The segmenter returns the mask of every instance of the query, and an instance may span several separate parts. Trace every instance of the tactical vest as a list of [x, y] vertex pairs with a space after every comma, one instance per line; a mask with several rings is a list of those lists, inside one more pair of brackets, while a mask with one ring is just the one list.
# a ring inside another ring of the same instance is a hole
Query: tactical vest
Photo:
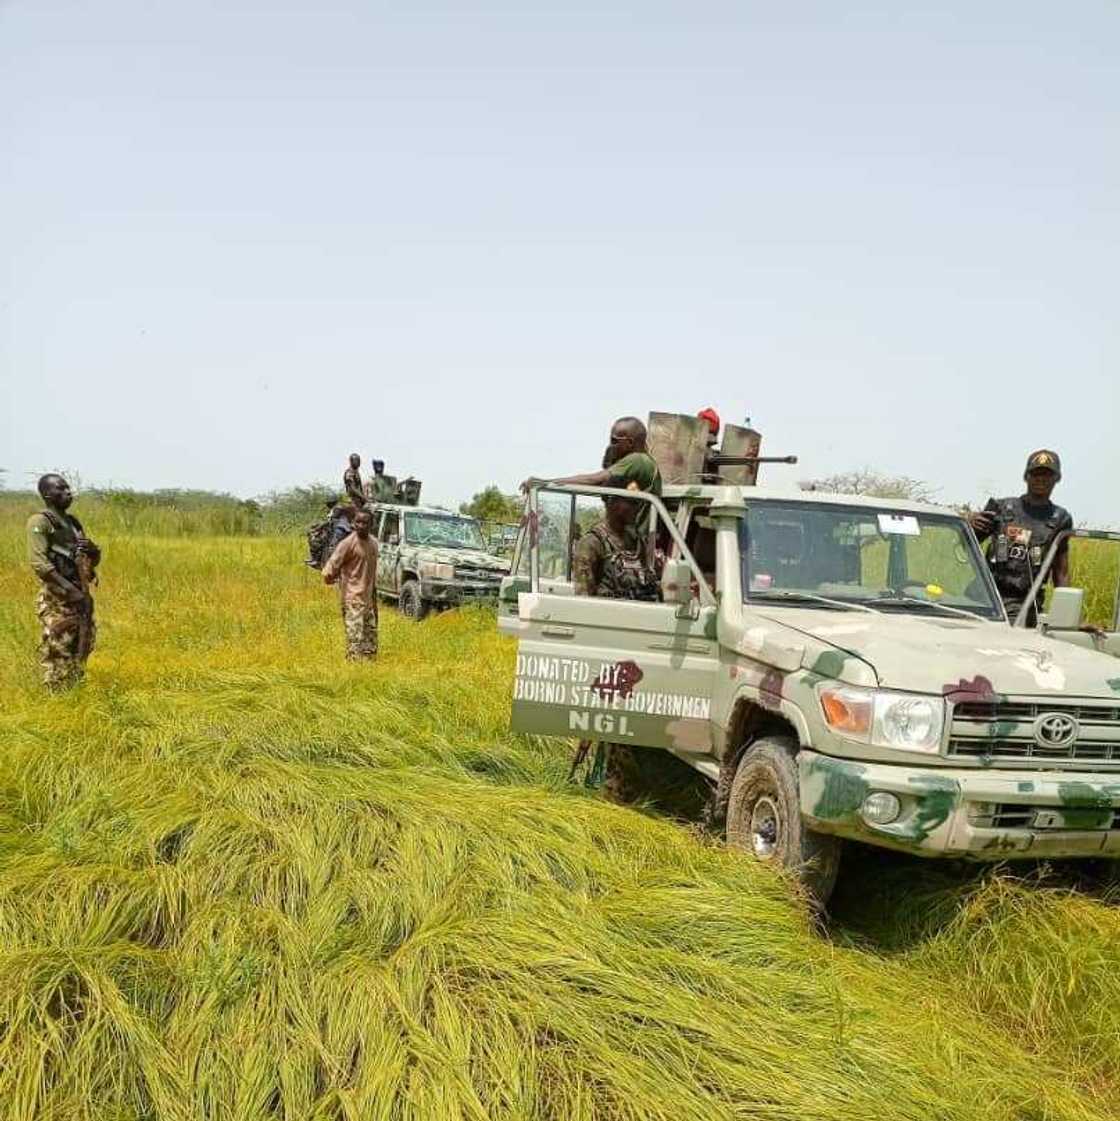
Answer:
[[[1000, 499], [995, 506], [996, 524], [993, 530], [987, 560], [1002, 596], [1022, 598], [1026, 595], [1062, 523], [1068, 516], [1064, 508], [1052, 503], [1052, 515], [1044, 520], [1030, 517], [1024, 510], [1021, 516], [1021, 499]], [[1022, 529], [1029, 529], [1029, 540], [1023, 540]], [[1029, 521], [1030, 526], [1019, 526], [1019, 521]]]
[[77, 585], [81, 583], [78, 565], [79, 557], [83, 551], [81, 543], [85, 538], [83, 526], [75, 516], [67, 514], [64, 522], [55, 511], [44, 509], [41, 513], [46, 517], [56, 531], [68, 528], [77, 536], [78, 542], [71, 546], [66, 546], [52, 540], [49, 546], [51, 561], [61, 576], [70, 582]]
[[640, 547], [633, 550], [623, 548], [599, 525], [587, 531], [599, 539], [605, 550], [597, 594], [602, 597], [644, 601], [657, 601], [660, 597], [656, 578], [645, 558], [644, 551]]

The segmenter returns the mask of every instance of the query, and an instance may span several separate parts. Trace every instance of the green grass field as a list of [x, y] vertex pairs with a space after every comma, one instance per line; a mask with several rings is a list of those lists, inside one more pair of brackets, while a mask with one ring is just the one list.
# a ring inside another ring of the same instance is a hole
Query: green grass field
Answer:
[[1116, 1118], [1120, 1091], [1120, 908], [1051, 874], [976, 873], [870, 854], [852, 860], [828, 932], [816, 931], [790, 885], [687, 826], [609, 804], [564, 782], [569, 743], [514, 737], [507, 728], [513, 650], [484, 611], [447, 614], [413, 626], [382, 610], [381, 660], [371, 667], [344, 664], [336, 598], [302, 563], [298, 538], [264, 536], [135, 536], [77, 506], [106, 552], [98, 601], [100, 637], [86, 686], [67, 698], [44, 697], [37, 687], [32, 579], [23, 564], [20, 503], [0, 505], [0, 1117], [24, 1120], [554, 1119], [867, 1121], [872, 1118], [1031, 1121]]

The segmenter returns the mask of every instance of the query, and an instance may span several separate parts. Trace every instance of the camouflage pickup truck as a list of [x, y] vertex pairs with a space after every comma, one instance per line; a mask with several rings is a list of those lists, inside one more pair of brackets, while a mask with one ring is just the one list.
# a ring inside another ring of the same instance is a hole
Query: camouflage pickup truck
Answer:
[[[576, 597], [570, 580], [573, 539], [600, 515], [606, 489], [545, 485], [531, 491], [511, 576], [502, 582], [498, 627], [518, 640], [512, 707], [514, 730], [609, 742], [638, 778], [630, 794], [655, 796], [667, 762], [682, 761], [709, 781], [711, 810], [732, 846], [798, 871], [811, 898], [823, 905], [835, 884], [843, 842], [872, 844], [923, 856], [996, 860], [1045, 857], [1120, 858], [1120, 661], [1104, 652], [1010, 626], [974, 535], [956, 511], [929, 505], [755, 486], [666, 486], [662, 499], [628, 493], [651, 508], [650, 525], [663, 560], [660, 603]], [[1070, 590], [1061, 591], [1050, 614], [1071, 614]], [[1054, 617], [1046, 625], [1073, 633], [1073, 621]]]
[[433, 609], [452, 607], [468, 602], [496, 602], [501, 580], [509, 571], [509, 562], [488, 552], [477, 520], [433, 507], [376, 503], [369, 507], [374, 515], [374, 530], [379, 546], [377, 589], [380, 595], [397, 601], [400, 610], [406, 617], [419, 621]]

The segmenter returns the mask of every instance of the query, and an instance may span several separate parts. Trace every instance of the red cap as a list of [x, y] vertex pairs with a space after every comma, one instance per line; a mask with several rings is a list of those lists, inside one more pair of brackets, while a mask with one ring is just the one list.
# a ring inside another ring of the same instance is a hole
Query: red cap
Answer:
[[709, 407], [697, 413], [698, 419], [706, 420], [712, 433], [718, 434], [721, 426], [721, 421], [719, 415], [714, 409]]

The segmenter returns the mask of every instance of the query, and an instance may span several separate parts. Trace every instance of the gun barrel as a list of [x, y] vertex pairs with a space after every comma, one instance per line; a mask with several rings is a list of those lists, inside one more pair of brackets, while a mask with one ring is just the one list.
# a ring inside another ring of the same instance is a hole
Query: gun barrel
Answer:
[[794, 465], [798, 463], [798, 457], [794, 455], [780, 457], [758, 456], [731, 456], [715, 455], [708, 461], [714, 466], [731, 466], [761, 464], [765, 463]]

